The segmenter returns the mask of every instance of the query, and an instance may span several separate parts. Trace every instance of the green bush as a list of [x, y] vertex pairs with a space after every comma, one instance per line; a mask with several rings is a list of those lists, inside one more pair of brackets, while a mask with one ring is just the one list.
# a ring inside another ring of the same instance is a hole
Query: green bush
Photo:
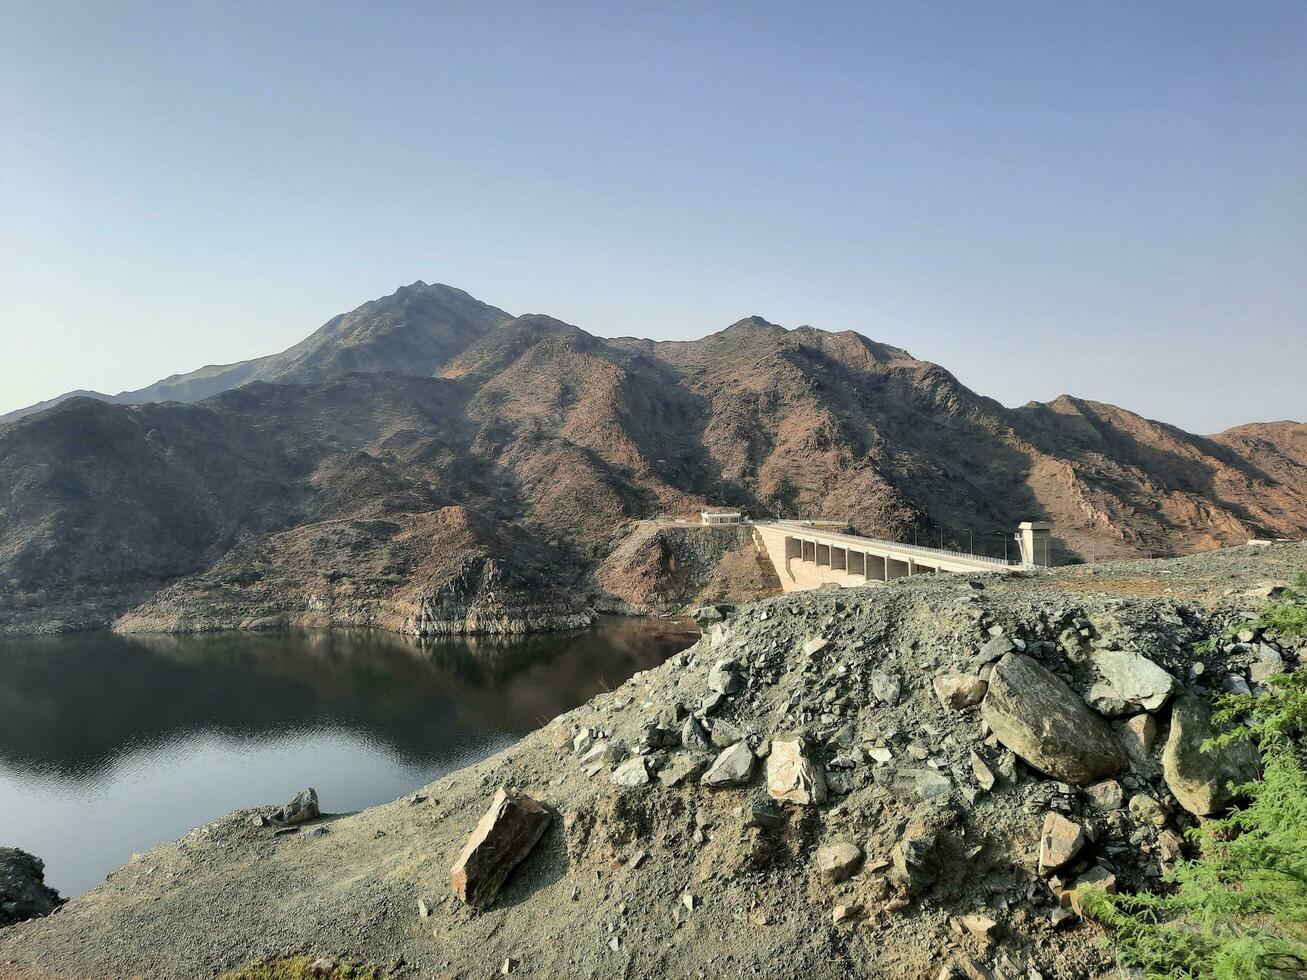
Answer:
[[[1263, 778], [1238, 787], [1248, 806], [1204, 823], [1189, 833], [1199, 850], [1196, 859], [1179, 861], [1164, 880], [1169, 889], [1163, 894], [1111, 895], [1087, 890], [1083, 896], [1086, 912], [1111, 927], [1122, 962], [1143, 969], [1150, 978], [1238, 980], [1307, 977], [1307, 767], [1307, 672], [1273, 677], [1264, 696], [1228, 695], [1217, 699], [1214, 723], [1222, 731], [1205, 749], [1249, 738], [1258, 748], [1263, 762]], [[1277, 632], [1283, 639], [1307, 636], [1307, 582], [1300, 574], [1291, 588], [1247, 625]]]

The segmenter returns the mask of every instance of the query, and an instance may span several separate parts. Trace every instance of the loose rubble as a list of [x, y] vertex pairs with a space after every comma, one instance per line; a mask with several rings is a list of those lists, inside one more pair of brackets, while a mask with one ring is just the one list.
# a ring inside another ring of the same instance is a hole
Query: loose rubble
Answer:
[[[1299, 671], [1307, 651], [1265, 631], [1197, 653], [1194, 646], [1250, 618], [1259, 582], [1285, 580], [1307, 564], [1307, 546], [1285, 545], [1192, 557], [986, 577], [922, 576], [876, 588], [817, 590], [704, 613], [704, 634], [693, 647], [558, 719], [497, 756], [421, 788], [421, 806], [404, 801], [333, 819], [327, 839], [260, 835], [243, 815], [157, 849], [137, 863], [167, 869], [148, 876], [130, 866], [58, 915], [0, 932], [0, 962], [30, 969], [38, 954], [117, 975], [206, 976], [200, 918], [220, 916], [223, 953], [248, 959], [305, 942], [381, 962], [401, 953], [417, 975], [489, 975], [510, 960], [517, 975], [552, 976], [961, 977], [1025, 980], [1121, 976], [1099, 925], [1085, 918], [1078, 888], [1128, 892], [1160, 888], [1164, 871], [1188, 852], [1184, 832], [1228, 802], [1227, 785], [1255, 775], [1251, 754], [1194, 755], [1207, 719], [1195, 706], [1235, 677], [1253, 691], [1275, 670]], [[221, 869], [232, 890], [220, 901], [179, 887], [199, 864], [208, 881]], [[452, 897], [440, 873], [456, 858]]]

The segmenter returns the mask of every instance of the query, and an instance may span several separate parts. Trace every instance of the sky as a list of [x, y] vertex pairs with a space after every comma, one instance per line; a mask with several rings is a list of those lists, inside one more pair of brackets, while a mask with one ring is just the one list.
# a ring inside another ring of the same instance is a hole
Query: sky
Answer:
[[8, 0], [0, 6], [0, 413], [79, 387], [117, 393], [195, 367], [281, 351], [334, 315], [416, 280], [450, 283], [513, 313], [547, 313], [601, 336], [700, 337], [754, 313], [782, 325], [854, 330], [945, 366], [970, 387], [1012, 406], [1071, 392], [1204, 433], [1251, 421], [1307, 418], [1307, 10], [1302, 0], [1130, 2], [705, 2], [225, 3]]

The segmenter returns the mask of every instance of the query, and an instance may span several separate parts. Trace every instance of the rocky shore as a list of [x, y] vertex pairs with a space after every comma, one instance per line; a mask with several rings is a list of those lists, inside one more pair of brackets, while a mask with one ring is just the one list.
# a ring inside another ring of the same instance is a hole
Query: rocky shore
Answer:
[[46, 885], [44, 879], [44, 864], [41, 859], [17, 848], [0, 847], [0, 928], [29, 919], [49, 915], [62, 905], [64, 900], [57, 892]]
[[[1257, 691], [1271, 673], [1298, 670], [1307, 651], [1273, 634], [1251, 630], [1219, 645], [1196, 646], [1241, 621], [1307, 564], [1307, 544], [1234, 548], [1181, 559], [1111, 563], [1002, 577], [923, 576], [884, 587], [791, 594], [719, 611], [696, 646], [566, 714], [507, 750], [387, 805], [279, 826], [272, 810], [238, 812], [145, 853], [54, 915], [0, 930], [0, 975], [28, 978], [205, 977], [269, 955], [313, 955], [370, 961], [390, 976], [686, 977], [1088, 978], [1122, 975], [1098, 925], [1082, 916], [1076, 885], [1124, 891], [1156, 888], [1165, 869], [1187, 850], [1184, 830], [1229, 803], [1226, 782], [1255, 774], [1255, 758], [1238, 745], [1213, 756], [1195, 750], [1209, 730], [1205, 697], [1221, 689]], [[483, 910], [468, 904], [451, 887], [450, 869], [467, 858], [469, 838], [503, 790], [533, 799], [553, 814], [533, 848]], [[331, 787], [317, 787], [329, 811]]]

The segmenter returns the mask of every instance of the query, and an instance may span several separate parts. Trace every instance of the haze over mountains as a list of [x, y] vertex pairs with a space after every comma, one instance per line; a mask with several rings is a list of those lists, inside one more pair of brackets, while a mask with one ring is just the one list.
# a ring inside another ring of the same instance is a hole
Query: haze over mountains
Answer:
[[[360, 623], [421, 633], [473, 628], [516, 629], [575, 624], [590, 603], [648, 606], [634, 579], [671, 576], [683, 557], [666, 537], [629, 522], [658, 512], [688, 515], [705, 503], [738, 505], [752, 512], [843, 518], [865, 534], [1002, 552], [998, 535], [1031, 518], [1052, 520], [1064, 559], [1190, 552], [1262, 536], [1307, 536], [1307, 424], [1271, 421], [1200, 437], [1110, 406], [1068, 396], [1011, 410], [966, 388], [943, 368], [850, 331], [788, 330], [752, 316], [693, 343], [600, 338], [544, 315], [513, 316], [454, 288], [418, 282], [333, 319], [304, 341], [280, 354], [184, 374], [117, 396], [77, 393], [3, 417], [0, 441], [0, 630], [64, 629], [118, 622], [125, 629], [181, 629], [302, 623]], [[698, 579], [656, 605], [692, 598]]]

